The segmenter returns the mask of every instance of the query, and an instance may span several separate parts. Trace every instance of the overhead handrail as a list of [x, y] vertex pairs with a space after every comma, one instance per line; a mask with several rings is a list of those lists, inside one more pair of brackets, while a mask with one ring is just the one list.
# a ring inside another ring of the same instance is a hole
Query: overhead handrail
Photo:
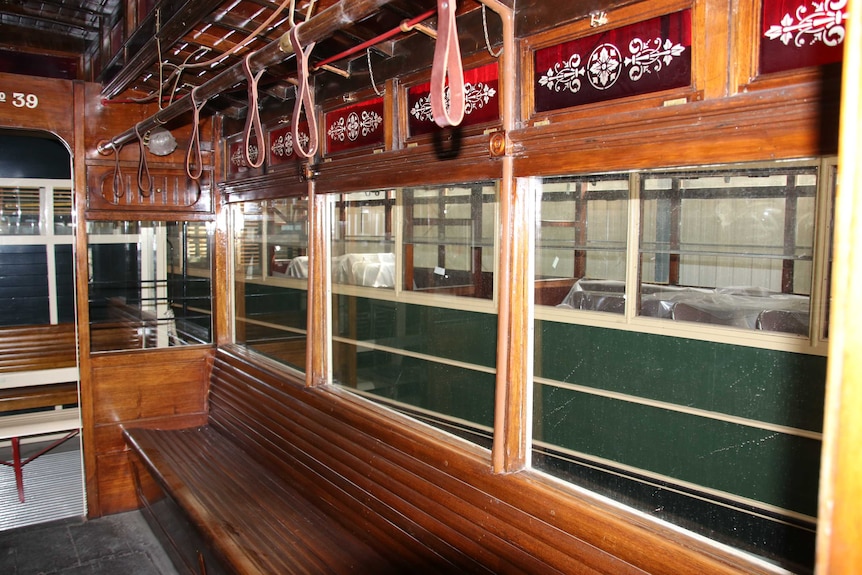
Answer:
[[[458, 126], [464, 118], [466, 105], [463, 69], [455, 15], [456, 9], [455, 0], [438, 0], [438, 28], [431, 74], [431, 83], [430, 102], [433, 119], [439, 127]], [[448, 77], [448, 98], [445, 90]]]
[[[382, 6], [394, 0], [343, 0], [307, 19], [297, 31], [297, 37], [303, 45], [324, 39], [354, 22], [359, 21], [371, 15]], [[244, 76], [241, 63], [236, 63], [213, 78], [199, 86], [199, 97], [208, 100], [222, 92], [233, 88]], [[280, 37], [252, 55], [253, 64], [266, 68], [283, 62], [293, 55], [288, 33]], [[167, 122], [193, 109], [190, 98], [181, 98], [140, 123], [140, 129], [146, 131], [161, 123]], [[135, 137], [134, 129], [130, 128], [105, 143], [100, 143], [97, 147], [98, 153], [107, 154], [117, 146], [121, 146]]]
[[[299, 83], [296, 96], [291, 128], [294, 149], [299, 156], [307, 159], [312, 157], [316, 154], [318, 145], [318, 136], [313, 94], [309, 81], [309, 67], [308, 60], [316, 42], [310, 42], [304, 49], [298, 37], [298, 31], [303, 24], [298, 24], [289, 31], [291, 43], [296, 54], [297, 72]], [[309, 132], [309, 142], [308, 149], [304, 149], [299, 137], [299, 119], [304, 108], [305, 110]]]
[[314, 70], [321, 69], [327, 65], [367, 49], [396, 35], [403, 33], [401, 26], [413, 26], [429, 18], [435, 14], [436, 10], [432, 9], [402, 23], [398, 26], [393, 28], [370, 39], [329, 57], [328, 57], [314, 65]]
[[[198, 181], [203, 173], [203, 166], [200, 139], [200, 130], [199, 126], [201, 110], [206, 103], [205, 98], [199, 105], [196, 101], [196, 94], [199, 87], [195, 86], [191, 91], [189, 98], [192, 104], [193, 113], [192, 130], [186, 156], [186, 172], [188, 177], [194, 181]], [[195, 171], [192, 170], [192, 157], [194, 154], [194, 159]]]
[[[263, 67], [256, 75], [252, 73], [249, 62], [252, 52], [243, 57], [243, 68], [248, 81], [248, 105], [242, 147], [243, 158], [249, 167], [258, 168], [262, 166], [265, 160], [264, 147], [264, 133], [261, 124], [258, 103], [258, 83], [265, 71]], [[252, 159], [250, 149], [253, 130], [258, 146], [258, 151], [256, 159]]]

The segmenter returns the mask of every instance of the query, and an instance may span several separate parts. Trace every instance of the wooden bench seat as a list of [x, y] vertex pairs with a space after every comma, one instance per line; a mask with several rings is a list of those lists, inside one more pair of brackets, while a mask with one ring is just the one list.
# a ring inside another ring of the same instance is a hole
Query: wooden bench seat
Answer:
[[[135, 430], [127, 433], [127, 439], [135, 451], [146, 456], [145, 465], [159, 480], [162, 487], [190, 516], [190, 520], [201, 530], [204, 540], [213, 542], [227, 572], [283, 574], [306, 573], [393, 573], [393, 563], [322, 510], [294, 486], [280, 479], [209, 426], [175, 431]], [[213, 567], [207, 564], [207, 573], [213, 572]]]
[[[23, 471], [23, 467], [27, 464], [78, 434], [81, 426], [80, 419], [80, 412], [78, 407], [69, 407], [60, 409], [53, 409], [0, 416], [0, 440], [10, 440], [12, 449], [12, 461], [0, 461], [0, 464], [12, 467], [16, 481], [19, 501], [25, 502]], [[22, 458], [20, 444], [20, 438], [25, 437], [54, 434], [63, 433], [64, 435], [58, 439], [52, 439], [48, 445], [26, 458]], [[32, 401], [32, 397], [24, 399]]]
[[78, 385], [74, 382], [50, 384], [0, 389], [0, 413], [41, 408], [52, 406], [73, 405], [78, 403]]
[[645, 572], [572, 534], [575, 530], [598, 542], [612, 538], [615, 544], [638, 552], [643, 543], [616, 538], [614, 529], [601, 528], [592, 504], [578, 505], [578, 515], [562, 511], [572, 508], [572, 501], [522, 474], [493, 475], [489, 468], [486, 452], [474, 446], [433, 439], [435, 432], [391, 413], [370, 410], [354, 395], [338, 388], [306, 388], [248, 352], [234, 347], [216, 350], [209, 378], [208, 425], [185, 430], [126, 429], [123, 433], [132, 453], [132, 471], [144, 513], [182, 573], [301, 574], [339, 573], [410, 574], [436, 573], [555, 574], [569, 573], [633, 575]]
[[[461, 551], [457, 551], [424, 529], [407, 529], [374, 512], [379, 502], [362, 487], [339, 475], [338, 465], [349, 465], [349, 454], [334, 468], [328, 454], [302, 451], [308, 441], [323, 443], [312, 427], [293, 435], [305, 427], [298, 422], [308, 416], [294, 410], [302, 406], [290, 395], [306, 393], [299, 386], [262, 380], [233, 358], [230, 362], [216, 360], [210, 379], [208, 426], [176, 430], [126, 429], [122, 434], [135, 455], [133, 469], [144, 513], [167, 548], [181, 572], [202, 572], [197, 563], [205, 562], [206, 573], [278, 574], [361, 573], [491, 573]], [[171, 532], [177, 522], [190, 524], [193, 534]], [[159, 517], [159, 513], [170, 514], [178, 512], [183, 517]], [[181, 541], [191, 541], [192, 549], [183, 549]], [[155, 480], [156, 485], [147, 485], [146, 475]], [[208, 551], [198, 553], [200, 544], [206, 545]]]

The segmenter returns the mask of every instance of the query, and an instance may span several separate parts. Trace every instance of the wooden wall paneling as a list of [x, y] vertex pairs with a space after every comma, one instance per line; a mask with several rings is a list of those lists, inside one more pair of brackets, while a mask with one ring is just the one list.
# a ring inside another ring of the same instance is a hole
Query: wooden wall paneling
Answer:
[[306, 386], [323, 385], [329, 383], [331, 374], [330, 331], [329, 315], [331, 291], [329, 257], [329, 240], [327, 236], [329, 229], [326, 224], [328, 217], [327, 212], [328, 208], [326, 195], [318, 193], [318, 187], [314, 181], [309, 183], [308, 218], [309, 229], [308, 248], [309, 260], [308, 281], [306, 370]]
[[70, 113], [73, 100], [73, 82], [65, 80], [51, 79], [0, 73], [0, 127], [7, 128], [29, 129], [45, 131], [58, 135], [71, 149], [74, 145], [74, 116]]
[[88, 459], [88, 494], [95, 505], [91, 506], [90, 515], [97, 516], [135, 509], [137, 505], [127, 453], [121, 434], [124, 426], [172, 428], [200, 425], [206, 418], [206, 396], [210, 359], [213, 353], [211, 347], [192, 347], [138, 352], [95, 354], [90, 357], [87, 389], [89, 422], [85, 427]]
[[694, 46], [693, 79], [696, 89], [702, 92], [704, 100], [728, 96], [731, 91], [730, 70], [733, 66], [730, 49], [733, 23], [732, 0], [696, 0], [693, 5], [692, 33], [697, 42]]
[[121, 167], [121, 175], [124, 183], [120, 191], [114, 189], [116, 168], [115, 164], [95, 165], [91, 163], [88, 167], [88, 191], [87, 218], [91, 220], [98, 218], [153, 219], [153, 214], [159, 214], [159, 218], [170, 217], [177, 219], [211, 216], [213, 211], [212, 198], [212, 170], [205, 171], [199, 182], [195, 182], [188, 177], [184, 167], [168, 167], [153, 165], [149, 167], [153, 189], [147, 194], [141, 193], [138, 187], [138, 166]]
[[[600, 172], [606, 171], [818, 156], [836, 152], [835, 141], [822, 125], [822, 109], [831, 103], [822, 101], [819, 85], [806, 84], [788, 88], [742, 94], [729, 99], [713, 99], [660, 109], [634, 111], [609, 117], [583, 118], [574, 124], [562, 123], [515, 131], [512, 136], [516, 151], [515, 176]], [[701, 133], [705, 137], [691, 137]]]

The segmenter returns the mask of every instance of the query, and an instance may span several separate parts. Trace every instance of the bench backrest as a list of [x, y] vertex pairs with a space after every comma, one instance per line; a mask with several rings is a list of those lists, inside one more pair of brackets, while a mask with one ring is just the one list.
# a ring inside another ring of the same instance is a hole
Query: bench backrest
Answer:
[[211, 425], [241, 445], [250, 454], [296, 484], [342, 522], [365, 533], [372, 544], [408, 557], [419, 541], [465, 572], [529, 573], [586, 572], [639, 573], [643, 572], [589, 545], [547, 521], [547, 506], [519, 495], [525, 489], [491, 474], [486, 456], [467, 447], [459, 453], [418, 435], [418, 431], [377, 413], [356, 407], [354, 398], [336, 392], [305, 389], [249, 361], [237, 352], [217, 351], [210, 379], [209, 414]]

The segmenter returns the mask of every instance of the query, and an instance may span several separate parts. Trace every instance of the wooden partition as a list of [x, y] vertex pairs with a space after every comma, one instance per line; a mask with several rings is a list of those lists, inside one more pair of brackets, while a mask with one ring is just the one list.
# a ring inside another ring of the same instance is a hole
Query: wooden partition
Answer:
[[205, 421], [206, 384], [212, 350], [206, 347], [195, 348], [99, 354], [92, 357], [90, 364], [90, 393], [93, 409], [93, 442], [89, 452], [96, 462], [96, 468], [88, 471], [88, 475], [97, 477], [97, 494], [89, 493], [91, 515], [109, 514], [137, 508], [126, 446], [123, 442], [121, 432], [124, 427], [148, 427], [171, 428], [194, 426]]

